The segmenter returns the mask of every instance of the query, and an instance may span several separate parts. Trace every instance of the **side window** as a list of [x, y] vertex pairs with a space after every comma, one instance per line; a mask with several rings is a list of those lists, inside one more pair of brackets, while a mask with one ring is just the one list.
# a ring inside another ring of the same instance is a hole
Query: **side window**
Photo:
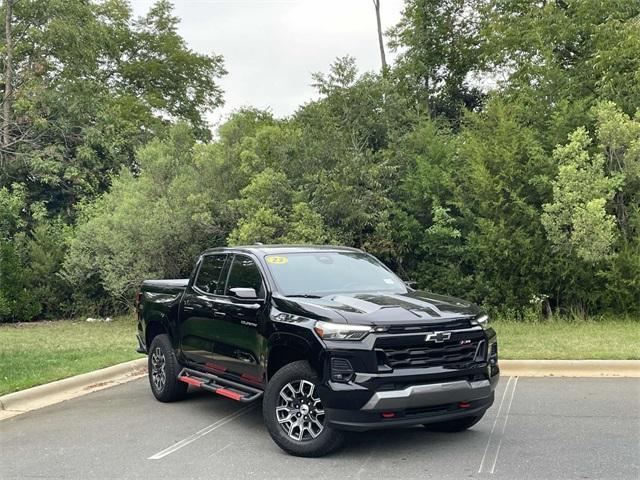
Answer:
[[255, 290], [259, 297], [264, 297], [264, 291], [261, 274], [253, 259], [243, 255], [235, 255], [231, 267], [227, 283], [227, 287], [225, 293], [228, 294], [230, 288], [252, 288]]
[[224, 286], [224, 279], [220, 278], [227, 255], [225, 253], [220, 255], [208, 255], [203, 257], [201, 266], [195, 281], [195, 285], [198, 289], [211, 294], [221, 294]]

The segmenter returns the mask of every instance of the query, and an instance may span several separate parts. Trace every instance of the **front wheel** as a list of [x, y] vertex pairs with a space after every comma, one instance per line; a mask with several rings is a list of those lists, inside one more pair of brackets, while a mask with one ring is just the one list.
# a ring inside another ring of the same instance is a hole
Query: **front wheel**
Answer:
[[265, 391], [263, 403], [263, 414], [266, 426], [274, 442], [282, 449], [291, 455], [305, 457], [321, 457], [340, 447], [343, 442], [343, 433], [334, 429], [327, 425], [323, 405], [317, 391], [318, 377], [306, 361], [297, 361], [283, 367], [269, 381]]
[[178, 380], [178, 375], [181, 367], [176, 357], [169, 338], [166, 334], [155, 336], [149, 349], [148, 362], [148, 373], [151, 389], [156, 399], [162, 402], [170, 402], [179, 400], [185, 397], [187, 391], [188, 385]]
[[438, 432], [451, 432], [451, 433], [464, 431], [471, 427], [480, 421], [484, 415], [484, 412], [478, 415], [463, 417], [458, 419], [442, 422], [428, 424], [424, 424], [424, 427], [431, 431]]

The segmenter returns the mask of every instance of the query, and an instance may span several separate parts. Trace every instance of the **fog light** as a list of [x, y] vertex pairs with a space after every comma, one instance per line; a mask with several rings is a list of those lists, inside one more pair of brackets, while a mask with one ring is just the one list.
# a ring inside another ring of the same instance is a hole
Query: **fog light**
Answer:
[[353, 367], [347, 359], [341, 358], [331, 358], [331, 380], [338, 382], [349, 382], [353, 378], [354, 372]]

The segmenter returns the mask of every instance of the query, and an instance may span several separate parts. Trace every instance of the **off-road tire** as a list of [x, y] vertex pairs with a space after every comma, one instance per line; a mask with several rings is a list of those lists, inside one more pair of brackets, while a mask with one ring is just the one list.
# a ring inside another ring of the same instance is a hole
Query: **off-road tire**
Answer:
[[470, 428], [481, 420], [484, 415], [484, 412], [478, 415], [468, 416], [453, 420], [428, 424], [424, 424], [424, 427], [431, 431], [438, 432], [445, 432], [452, 433], [464, 431]]
[[281, 391], [289, 384], [302, 381], [310, 382], [316, 389], [320, 382], [319, 377], [306, 361], [297, 361], [283, 367], [271, 378], [267, 384], [263, 400], [263, 417], [269, 433], [276, 444], [283, 450], [291, 455], [303, 457], [318, 457], [323, 456], [339, 448], [345, 439], [343, 433], [328, 426], [325, 418], [322, 429], [317, 437], [299, 440], [290, 437], [278, 421], [276, 410], [281, 400]]
[[[156, 335], [151, 343], [148, 356], [148, 376], [152, 392], [156, 399], [162, 402], [171, 402], [183, 399], [186, 395], [188, 385], [178, 380], [178, 374], [182, 368], [176, 357], [169, 338], [166, 334]], [[159, 362], [163, 364], [164, 382], [159, 382]]]

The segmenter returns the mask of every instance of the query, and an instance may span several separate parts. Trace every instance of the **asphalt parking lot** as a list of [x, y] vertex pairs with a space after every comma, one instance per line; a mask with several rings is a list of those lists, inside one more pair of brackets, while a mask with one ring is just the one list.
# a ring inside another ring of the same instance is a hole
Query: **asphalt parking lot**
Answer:
[[621, 479], [640, 479], [640, 380], [636, 378], [604, 379], [572, 378], [509, 378], [501, 379], [494, 405], [482, 421], [471, 430], [456, 434], [430, 433], [421, 427], [350, 434], [346, 448], [328, 457], [317, 459], [294, 458], [282, 453], [271, 440], [262, 423], [259, 405], [242, 406], [230, 400], [203, 392], [193, 392], [187, 400], [172, 404], [162, 404], [154, 400], [144, 379], [91, 394], [0, 422], [0, 479], [27, 478], [287, 478], [371, 478]]

